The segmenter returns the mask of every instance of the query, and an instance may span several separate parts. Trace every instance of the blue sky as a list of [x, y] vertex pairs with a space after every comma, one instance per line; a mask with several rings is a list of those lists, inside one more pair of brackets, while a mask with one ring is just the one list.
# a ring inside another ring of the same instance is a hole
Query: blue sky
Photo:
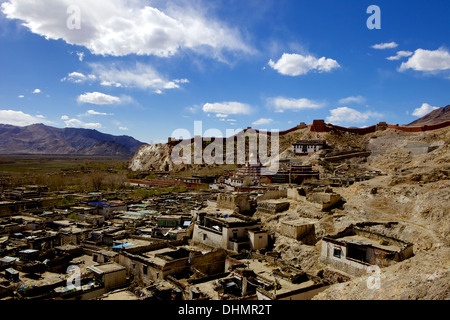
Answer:
[[[343, 126], [361, 127], [381, 122], [406, 124], [435, 109], [449, 104], [450, 82], [450, 8], [445, 0], [421, 1], [372, 1], [350, 0], [337, 1], [265, 0], [182, 1], [106, 0], [48, 0], [44, 1], [10, 0], [1, 2], [0, 23], [0, 123], [19, 125], [42, 123], [57, 127], [84, 127], [116, 135], [129, 135], [148, 143], [164, 141], [177, 129], [184, 128], [194, 134], [194, 121], [203, 121], [203, 130], [216, 129], [223, 133], [247, 127], [284, 130], [303, 122], [311, 123], [315, 118]], [[371, 4], [380, 8], [380, 29], [369, 29], [366, 22], [374, 13], [366, 11]]]

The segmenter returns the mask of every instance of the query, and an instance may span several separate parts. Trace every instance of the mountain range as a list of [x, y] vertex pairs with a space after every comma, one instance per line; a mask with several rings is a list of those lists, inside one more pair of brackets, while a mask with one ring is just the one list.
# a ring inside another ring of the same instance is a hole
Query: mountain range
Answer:
[[0, 154], [31, 154], [35, 155], [39, 154], [52, 155], [97, 155], [108, 156], [131, 157], [144, 143], [139, 141], [129, 136], [118, 136], [102, 133], [96, 130], [76, 128], [66, 128], [62, 129], [49, 126], [42, 124], [37, 124], [21, 127], [10, 125], [0, 124]]
[[[132, 157], [138, 151], [141, 146], [147, 144], [128, 136], [116, 136], [99, 132], [93, 129], [69, 128], [60, 129], [42, 124], [35, 124], [23, 127], [10, 125], [0, 124], [0, 154], [67, 155], [83, 155]], [[438, 124], [443, 122], [450, 121], [450, 105], [437, 109], [407, 125], [408, 126], [418, 126]]]

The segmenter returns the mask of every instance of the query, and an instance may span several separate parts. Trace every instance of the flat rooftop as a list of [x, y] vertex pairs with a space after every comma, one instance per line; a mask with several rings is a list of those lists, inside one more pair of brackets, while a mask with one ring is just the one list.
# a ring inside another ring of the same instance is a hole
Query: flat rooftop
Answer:
[[305, 218], [297, 218], [299, 219], [291, 220], [287, 220], [279, 221], [283, 224], [289, 225], [292, 226], [301, 226], [309, 224], [313, 224], [318, 223], [319, 220], [315, 219]]
[[364, 244], [368, 245], [388, 251], [399, 251], [403, 248], [402, 247], [398, 245], [388, 244], [389, 245], [380, 244], [380, 240], [372, 239], [358, 235], [354, 235], [350, 236], [346, 236], [334, 240], [343, 241], [349, 243], [359, 244], [364, 245]]
[[106, 264], [99, 265], [95, 266], [92, 266], [88, 267], [88, 269], [95, 272], [96, 273], [101, 274], [105, 274], [118, 271], [125, 270], [126, 270], [126, 268], [116, 263], [108, 263]]
[[[266, 262], [261, 262], [255, 259], [239, 259], [240, 262], [247, 265], [248, 269], [252, 270], [255, 274], [267, 282], [273, 285], [274, 281], [273, 270], [277, 268], [271, 266]], [[277, 296], [297, 290], [310, 287], [315, 284], [313, 281], [309, 280], [298, 284], [294, 284], [280, 276], [277, 275], [276, 278], [277, 282], [282, 286], [276, 291]], [[195, 284], [195, 287], [201, 292], [207, 295], [214, 300], [218, 300], [220, 299], [217, 292], [214, 288], [216, 280], [212, 280], [206, 282]], [[231, 274], [228, 276], [221, 279], [233, 278], [233, 275]], [[274, 290], [268, 291], [273, 294], [276, 292]]]
[[121, 289], [123, 290], [119, 290], [107, 293], [98, 299], [101, 300], [121, 300], [119, 301], [126, 300], [138, 300], [139, 298], [131, 292], [126, 289]]

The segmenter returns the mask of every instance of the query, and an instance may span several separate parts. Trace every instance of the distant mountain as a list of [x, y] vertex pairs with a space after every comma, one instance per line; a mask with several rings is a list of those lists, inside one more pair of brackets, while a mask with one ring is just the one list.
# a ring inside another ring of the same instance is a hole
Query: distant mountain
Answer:
[[424, 116], [421, 118], [414, 121], [407, 125], [405, 126], [418, 126], [431, 125], [438, 124], [443, 122], [450, 121], [450, 105], [448, 105], [448, 106], [437, 109]]
[[48, 126], [41, 124], [35, 124], [23, 127], [0, 124], [0, 154], [32, 154], [87, 155], [121, 156], [128, 157], [133, 156], [136, 151], [145, 143], [139, 141], [129, 136], [116, 136], [102, 133], [96, 130], [73, 128], [67, 128], [61, 129]]

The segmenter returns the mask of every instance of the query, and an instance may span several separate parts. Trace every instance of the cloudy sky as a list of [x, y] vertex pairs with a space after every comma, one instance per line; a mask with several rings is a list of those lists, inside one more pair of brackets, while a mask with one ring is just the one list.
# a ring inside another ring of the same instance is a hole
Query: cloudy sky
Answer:
[[[302, 122], [311, 123], [315, 118], [343, 126], [362, 127], [380, 122], [406, 124], [437, 108], [450, 104], [450, 8], [447, 0], [419, 1], [351, 0], [347, 1], [257, 0], [98, 0], [94, 1], [82, 0], [0, 0], [0, 123], [23, 126], [34, 123], [42, 123], [57, 127], [74, 127], [89, 128], [116, 135], [129, 135], [148, 143], [164, 141], [177, 129], [183, 128], [194, 134], [194, 121], [202, 121], [202, 130], [216, 129], [226, 135], [226, 129], [254, 128], [286, 130]], [[376, 2], [380, 12], [368, 10], [368, 6]]]

